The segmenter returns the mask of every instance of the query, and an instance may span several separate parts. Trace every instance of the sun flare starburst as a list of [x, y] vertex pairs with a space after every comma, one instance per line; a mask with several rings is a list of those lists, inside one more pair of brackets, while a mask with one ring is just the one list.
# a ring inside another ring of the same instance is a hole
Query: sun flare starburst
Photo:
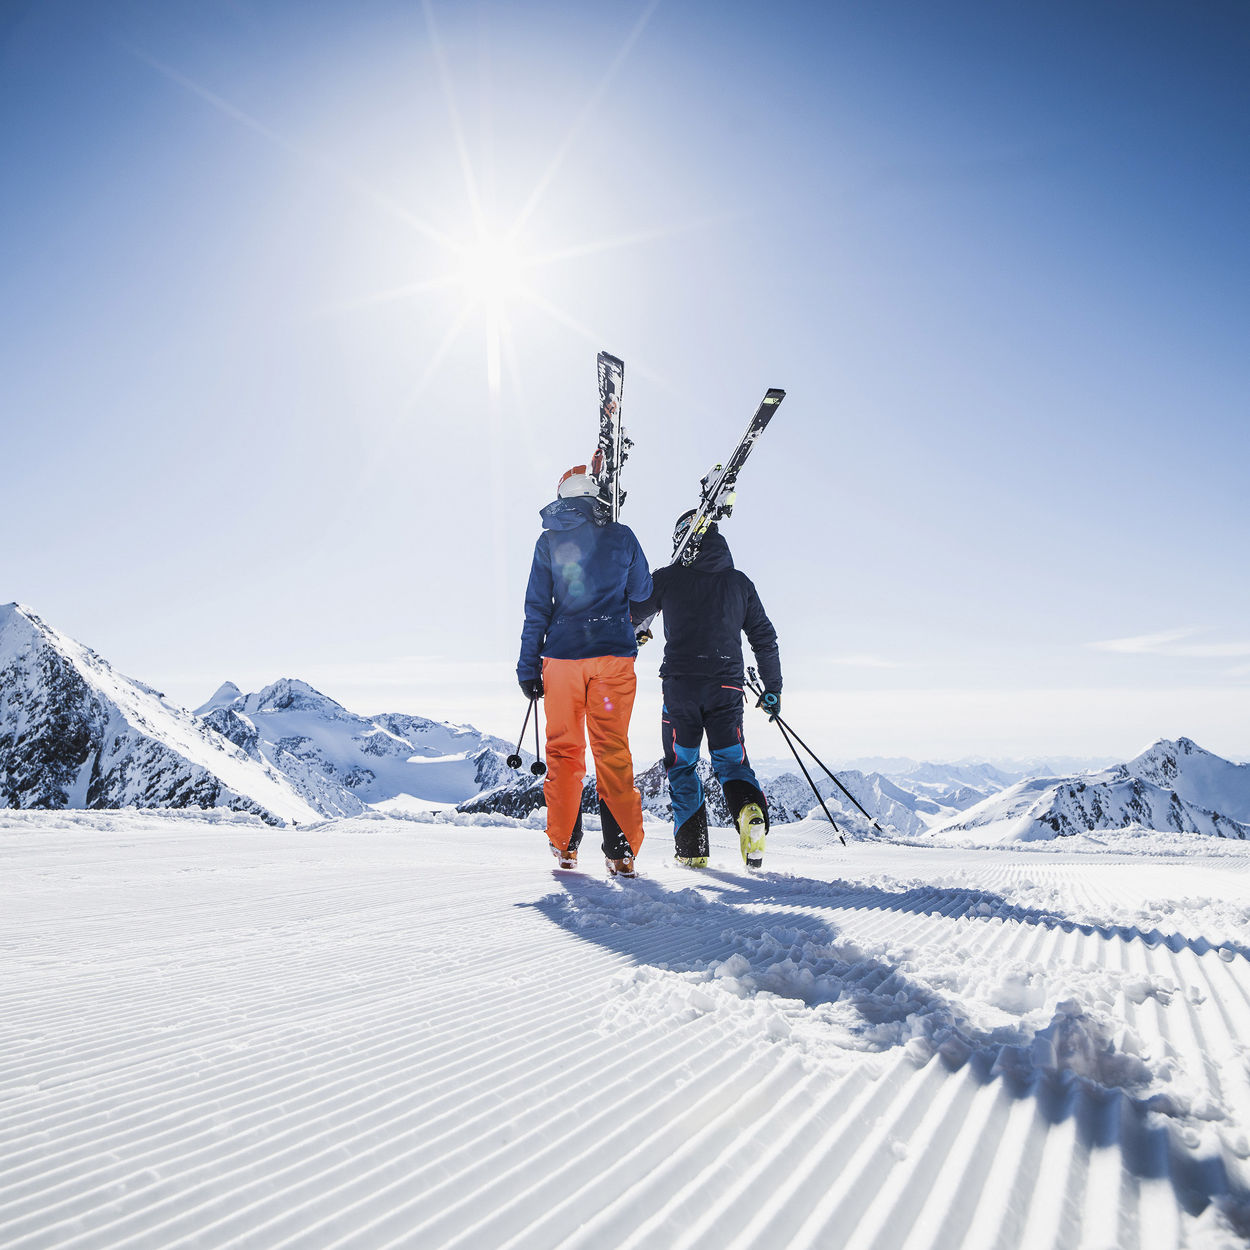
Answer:
[[[422, 6], [463, 182], [472, 232], [457, 239], [325, 154], [292, 140], [180, 72], [137, 49], [134, 54], [171, 81], [201, 98], [221, 113], [362, 195], [378, 209], [396, 218], [439, 251], [449, 264], [438, 274], [389, 289], [370, 292], [334, 308], [341, 312], [420, 297], [458, 293], [458, 311], [449, 319], [440, 341], [424, 355], [422, 375], [412, 399], [417, 399], [476, 315], [484, 324], [487, 385], [493, 398], [500, 393], [502, 361], [515, 376], [517, 355], [511, 338], [512, 310], [519, 306], [537, 310], [565, 329], [600, 347], [602, 338], [532, 287], [529, 280], [546, 266], [640, 244], [707, 224], [699, 222], [640, 231], [594, 242], [577, 243], [544, 252], [531, 252], [519, 241], [523, 228], [533, 219], [573, 146], [647, 25], [660, 0], [647, 0], [623, 41], [526, 197], [518, 199], [510, 225], [502, 229], [490, 223], [491, 208], [482, 190], [494, 183], [476, 168], [462, 124], [452, 77], [431, 0], [423, 0]], [[492, 151], [493, 136], [485, 146]]]

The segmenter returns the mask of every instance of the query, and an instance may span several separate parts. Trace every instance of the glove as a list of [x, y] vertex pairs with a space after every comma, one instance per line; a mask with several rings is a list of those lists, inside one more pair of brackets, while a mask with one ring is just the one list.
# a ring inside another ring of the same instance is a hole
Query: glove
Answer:
[[780, 716], [781, 698], [780, 693], [768, 691], [764, 691], [757, 702], [756, 706], [764, 710], [771, 720], [775, 720]]
[[535, 701], [542, 698], [544, 694], [543, 680], [539, 677], [532, 679], [519, 679], [519, 685], [522, 692], [528, 700]]
[[640, 648], [653, 638], [653, 632], [649, 629], [644, 628], [636, 630], [636, 643]]

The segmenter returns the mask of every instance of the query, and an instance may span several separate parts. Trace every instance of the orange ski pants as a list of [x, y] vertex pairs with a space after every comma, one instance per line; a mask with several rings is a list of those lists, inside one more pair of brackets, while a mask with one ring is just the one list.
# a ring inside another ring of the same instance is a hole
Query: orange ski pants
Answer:
[[567, 850], [577, 820], [586, 770], [585, 748], [587, 735], [593, 752], [601, 814], [605, 806], [610, 814], [604, 814], [604, 850], [610, 857], [620, 858], [610, 850], [612, 820], [619, 827], [633, 853], [637, 855], [643, 840], [641, 798], [635, 785], [628, 730], [636, 689], [634, 658], [609, 656], [584, 659], [542, 659], [548, 771], [544, 785], [548, 838], [558, 849]]

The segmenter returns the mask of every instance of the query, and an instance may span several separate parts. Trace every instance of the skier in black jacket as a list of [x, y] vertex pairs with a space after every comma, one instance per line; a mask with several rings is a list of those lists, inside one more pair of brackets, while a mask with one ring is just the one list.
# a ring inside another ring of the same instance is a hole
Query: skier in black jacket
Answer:
[[[749, 868], [761, 867], [768, 825], [767, 804], [748, 759], [742, 734], [744, 668], [740, 635], [747, 633], [766, 692], [758, 704], [773, 715], [779, 714], [782, 680], [776, 634], [750, 579], [734, 567], [729, 547], [713, 523], [705, 531], [693, 563], [669, 565], [654, 572], [652, 597], [630, 605], [635, 624], [663, 612], [665, 647], [660, 671], [663, 693], [662, 737], [673, 812], [677, 860], [692, 867], [707, 867], [709, 850], [703, 790], [696, 768], [705, 731], [712, 765], [740, 834], [741, 852]], [[678, 519], [673, 541], [679, 542], [696, 514], [691, 510]]]

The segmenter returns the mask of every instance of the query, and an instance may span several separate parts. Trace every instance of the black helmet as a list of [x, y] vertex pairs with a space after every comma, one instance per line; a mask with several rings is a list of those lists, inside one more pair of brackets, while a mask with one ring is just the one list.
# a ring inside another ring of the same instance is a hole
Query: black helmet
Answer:
[[697, 513], [698, 509], [692, 509], [683, 513], [676, 521], [673, 533], [673, 541], [675, 545], [681, 542], [685, 536], [686, 532]]
[[[673, 535], [674, 546], [679, 545], [685, 537], [688, 529], [698, 513], [699, 509], [691, 509], [681, 515], [676, 522]], [[695, 538], [700, 541], [709, 534], [718, 533], [717, 524], [705, 517]]]

